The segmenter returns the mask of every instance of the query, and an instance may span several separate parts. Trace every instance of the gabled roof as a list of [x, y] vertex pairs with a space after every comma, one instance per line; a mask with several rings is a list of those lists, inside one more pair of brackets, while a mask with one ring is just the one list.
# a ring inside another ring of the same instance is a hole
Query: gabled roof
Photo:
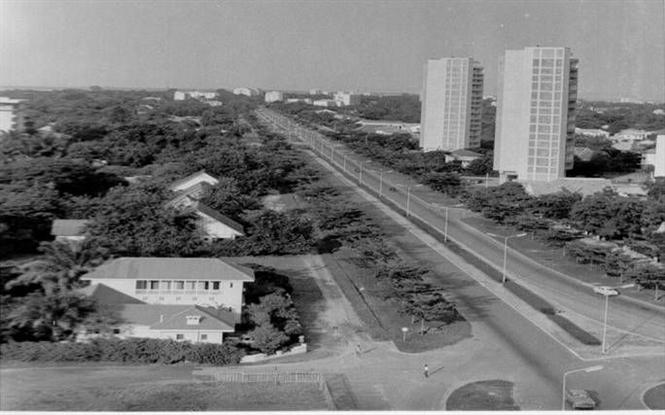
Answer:
[[201, 170], [186, 177], [176, 181], [169, 186], [169, 189], [173, 190], [179, 186], [193, 179], [199, 179], [198, 183], [203, 182], [208, 182], [208, 180], [213, 181], [214, 184], [218, 183], [218, 179], [205, 172], [205, 170]]
[[[169, 305], [147, 304], [123, 304], [116, 307], [117, 311], [122, 323], [150, 326], [151, 329], [158, 330], [209, 330], [234, 331], [234, 325], [235, 319], [232, 313], [194, 305]], [[199, 324], [193, 325], [187, 325], [186, 317], [191, 315], [201, 316]]]
[[593, 150], [588, 147], [574, 147], [574, 155], [578, 157], [580, 160], [585, 161], [590, 161], [593, 156], [595, 153]]
[[81, 236], [84, 234], [85, 226], [91, 222], [90, 220], [68, 219], [55, 219], [52, 224], [51, 235], [58, 236]]
[[96, 300], [98, 304], [110, 305], [125, 304], [143, 304], [145, 303], [133, 297], [116, 290], [104, 284], [97, 283], [93, 283], [76, 291], [80, 293]]
[[239, 233], [244, 234], [244, 229], [242, 225], [217, 211], [202, 203], [197, 201], [193, 206], [195, 210], [221, 223]]
[[218, 280], [241, 281], [254, 281], [254, 270], [214, 258], [175, 258], [153, 257], [124, 257], [111, 260], [82, 276], [82, 280], [107, 279], [134, 279], [177, 280]]

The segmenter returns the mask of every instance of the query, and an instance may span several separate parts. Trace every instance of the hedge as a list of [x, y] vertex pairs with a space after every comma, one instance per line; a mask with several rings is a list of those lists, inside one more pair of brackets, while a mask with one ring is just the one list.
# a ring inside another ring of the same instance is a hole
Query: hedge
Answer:
[[186, 361], [220, 366], [239, 363], [244, 354], [243, 350], [232, 344], [195, 344], [170, 340], [141, 338], [123, 339], [101, 339], [94, 339], [89, 342], [62, 342], [58, 343], [48, 342], [11, 342], [0, 345], [0, 359], [6, 361], [55, 362], [120, 362], [149, 364], [154, 363], [172, 364]]

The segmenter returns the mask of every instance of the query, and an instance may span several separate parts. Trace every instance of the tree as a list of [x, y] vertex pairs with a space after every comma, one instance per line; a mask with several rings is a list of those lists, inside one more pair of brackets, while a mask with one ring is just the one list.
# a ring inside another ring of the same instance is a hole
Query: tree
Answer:
[[222, 177], [217, 184], [210, 189], [202, 199], [202, 203], [236, 220], [245, 209], [257, 208], [258, 204], [254, 199], [242, 194], [238, 187], [237, 180], [230, 178]]
[[434, 190], [452, 195], [456, 195], [459, 191], [461, 186], [461, 181], [460, 176], [456, 173], [429, 173], [423, 178], [423, 183], [427, 185]]
[[297, 254], [307, 252], [312, 248], [314, 241], [312, 224], [308, 219], [303, 217], [301, 212], [291, 211], [285, 213], [265, 210], [248, 219], [251, 224], [248, 237], [242, 241], [248, 253], [252, 255], [289, 254]]
[[579, 193], [573, 193], [564, 189], [565, 190], [555, 193], [542, 195], [532, 200], [527, 209], [531, 213], [546, 218], [559, 220], [569, 218], [573, 206], [583, 198]]
[[202, 244], [202, 238], [197, 225], [197, 218], [193, 212], [185, 212], [177, 210], [166, 205], [167, 196], [162, 189], [149, 184], [126, 188], [114, 188], [106, 196], [103, 204], [89, 227], [91, 245], [107, 249], [115, 255], [126, 256], [188, 256], [195, 252]]
[[493, 173], [493, 152], [489, 151], [481, 157], [474, 160], [470, 162], [466, 169], [468, 174], [476, 176], [482, 176]]

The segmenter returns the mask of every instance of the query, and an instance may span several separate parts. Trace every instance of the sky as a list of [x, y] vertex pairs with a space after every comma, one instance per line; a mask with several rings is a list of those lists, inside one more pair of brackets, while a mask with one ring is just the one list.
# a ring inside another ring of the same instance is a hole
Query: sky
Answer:
[[307, 0], [132, 1], [0, 0], [0, 86], [81, 87], [91, 86], [141, 88], [232, 88], [241, 86], [289, 90], [320, 89], [419, 93], [422, 87], [423, 66], [428, 58], [472, 56], [485, 67], [485, 95], [495, 95], [498, 59], [506, 49], [520, 49], [527, 46], [568, 46], [579, 60], [579, 97], [590, 99], [615, 99], [621, 97], [665, 102], [665, 0], [447, 0], [431, 1], [409, 0]]

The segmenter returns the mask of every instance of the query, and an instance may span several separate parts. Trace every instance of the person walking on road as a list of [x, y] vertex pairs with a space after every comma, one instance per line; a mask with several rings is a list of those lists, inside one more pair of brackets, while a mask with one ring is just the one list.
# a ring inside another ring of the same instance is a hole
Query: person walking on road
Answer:
[[424, 367], [424, 377], [427, 378], [429, 377], [429, 369], [427, 364], [425, 364]]

